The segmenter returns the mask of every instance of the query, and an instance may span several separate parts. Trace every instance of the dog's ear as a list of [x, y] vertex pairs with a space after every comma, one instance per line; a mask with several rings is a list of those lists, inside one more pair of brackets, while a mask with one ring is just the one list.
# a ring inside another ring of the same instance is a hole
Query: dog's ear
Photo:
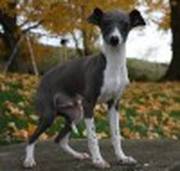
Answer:
[[134, 9], [134, 10], [130, 12], [129, 17], [130, 15], [130, 20], [131, 28], [138, 26], [142, 26], [146, 25], [146, 24], [141, 14], [138, 10]]
[[95, 8], [93, 12], [87, 19], [88, 22], [92, 24], [99, 25], [100, 25], [104, 12], [99, 8]]

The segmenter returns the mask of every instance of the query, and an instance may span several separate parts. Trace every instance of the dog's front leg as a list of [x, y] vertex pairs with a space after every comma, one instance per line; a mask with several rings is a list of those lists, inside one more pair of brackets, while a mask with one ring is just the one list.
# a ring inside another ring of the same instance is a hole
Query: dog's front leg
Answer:
[[96, 135], [94, 120], [94, 118], [86, 118], [85, 121], [87, 131], [88, 143], [89, 150], [91, 154], [93, 163], [96, 167], [101, 168], [108, 168], [110, 167], [109, 163], [106, 162], [101, 155], [98, 142]]
[[108, 110], [109, 108], [108, 114], [110, 127], [111, 135], [111, 139], [115, 154], [119, 163], [122, 164], [135, 164], [136, 162], [136, 160], [132, 157], [126, 156], [123, 151], [122, 149], [121, 140], [120, 132], [119, 127], [119, 120], [118, 103], [117, 105], [113, 103], [112, 103], [108, 105]]

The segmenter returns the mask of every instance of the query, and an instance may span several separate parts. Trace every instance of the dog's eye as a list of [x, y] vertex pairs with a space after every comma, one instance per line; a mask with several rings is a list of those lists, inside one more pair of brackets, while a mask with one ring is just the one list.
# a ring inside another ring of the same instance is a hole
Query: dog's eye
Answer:
[[124, 23], [126, 22], [122, 23], [121, 21], [121, 27], [123, 30], [127, 30], [128, 28], [128, 23]]

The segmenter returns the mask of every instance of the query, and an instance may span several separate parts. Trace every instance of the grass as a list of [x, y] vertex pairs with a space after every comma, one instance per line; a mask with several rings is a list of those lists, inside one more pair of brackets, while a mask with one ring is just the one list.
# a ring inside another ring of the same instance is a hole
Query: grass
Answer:
[[142, 81], [158, 81], [164, 75], [166, 71], [168, 66], [165, 64], [150, 62], [144, 60], [134, 59], [130, 59], [129, 57], [128, 62], [128, 66], [129, 76], [131, 80]]

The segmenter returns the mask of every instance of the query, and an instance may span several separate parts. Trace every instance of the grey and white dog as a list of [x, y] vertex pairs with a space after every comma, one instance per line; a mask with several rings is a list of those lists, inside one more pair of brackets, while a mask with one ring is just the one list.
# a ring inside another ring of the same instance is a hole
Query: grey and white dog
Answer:
[[[24, 167], [32, 167], [36, 164], [34, 157], [34, 147], [37, 139], [53, 122], [56, 116], [63, 116], [66, 121], [65, 127], [61, 130], [55, 140], [55, 142], [59, 143], [63, 150], [64, 150], [76, 158], [83, 159], [91, 158], [94, 165], [99, 168], [108, 168], [110, 167], [109, 163], [104, 160], [100, 152], [95, 130], [95, 125], [93, 115], [94, 115], [93, 110], [97, 103], [107, 103], [108, 107], [108, 117], [110, 126], [112, 146], [113, 146], [115, 154], [119, 163], [129, 164], [136, 163], [136, 160], [131, 157], [125, 155], [121, 146], [121, 139], [119, 127], [119, 115], [118, 111], [119, 101], [125, 88], [129, 84], [128, 73], [126, 63], [126, 42], [129, 31], [137, 26], [141, 26], [145, 25], [145, 22], [139, 11], [135, 9], [129, 13], [118, 11], [103, 12], [100, 8], [96, 8], [88, 19], [89, 22], [99, 27], [102, 33], [103, 39], [103, 44], [101, 53], [99, 55], [95, 56], [86, 57], [82, 59], [76, 59], [56, 67], [51, 70], [43, 77], [38, 89], [36, 103], [37, 101], [37, 111], [40, 115], [40, 118], [38, 126], [34, 133], [29, 139], [26, 149], [26, 155], [24, 163]], [[90, 154], [77, 152], [68, 145], [71, 129], [72, 130], [75, 124], [77, 124], [82, 117], [84, 117], [87, 131], [88, 143]]]

